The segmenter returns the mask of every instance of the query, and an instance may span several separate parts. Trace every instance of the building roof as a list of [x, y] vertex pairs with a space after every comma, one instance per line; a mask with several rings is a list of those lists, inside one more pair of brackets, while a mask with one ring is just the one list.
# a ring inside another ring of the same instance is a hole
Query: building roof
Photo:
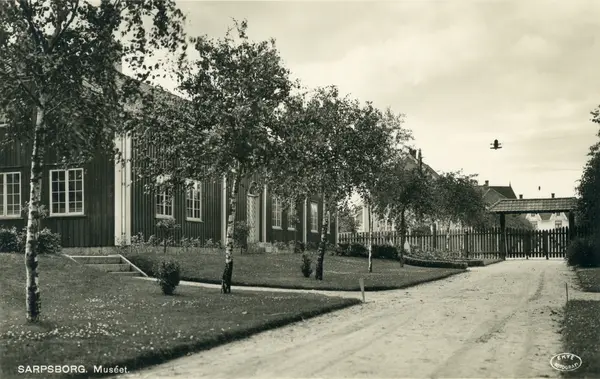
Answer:
[[508, 199], [517, 199], [517, 197], [514, 191], [511, 186], [484, 186], [484, 188], [487, 188], [493, 190], [497, 192], [503, 196]]
[[566, 212], [574, 210], [577, 205], [577, 199], [573, 197], [574, 198], [556, 198], [534, 199], [507, 199], [501, 200], [496, 203], [490, 208], [490, 212], [497, 213], [510, 213], [514, 214], [521, 213], [541, 213]]
[[483, 189], [483, 198], [486, 203], [491, 206], [501, 200], [506, 199], [506, 196], [492, 188], [486, 188], [488, 189]]

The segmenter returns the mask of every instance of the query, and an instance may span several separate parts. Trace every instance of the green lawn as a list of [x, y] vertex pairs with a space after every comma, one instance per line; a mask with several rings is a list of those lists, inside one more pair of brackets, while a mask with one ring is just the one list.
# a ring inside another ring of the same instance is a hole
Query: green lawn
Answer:
[[84, 365], [91, 372], [93, 365], [124, 366], [131, 370], [252, 334], [256, 332], [358, 303], [358, 301], [310, 294], [294, 294], [239, 291], [224, 296], [217, 290], [186, 286], [178, 286], [175, 296], [164, 296], [155, 282], [115, 276], [82, 266], [60, 256], [40, 256], [40, 276], [42, 307], [42, 320], [37, 324], [28, 324], [25, 320], [25, 275], [23, 256], [18, 254], [0, 254], [2, 273], [0, 277], [0, 365], [2, 378], [60, 378], [55, 374], [21, 374], [17, 372], [19, 365]]
[[577, 268], [576, 271], [578, 277], [583, 290], [589, 292], [600, 292], [600, 268]]
[[[572, 372], [562, 374], [566, 377], [589, 378], [600, 378], [600, 301], [592, 301], [572, 300], [567, 303], [563, 325], [563, 343], [565, 351], [575, 354], [581, 357], [583, 362], [582, 367]], [[584, 291], [595, 292], [600, 292], [600, 268], [576, 268], [577, 275]]]
[[566, 377], [573, 378], [600, 378], [600, 301], [588, 301], [572, 300], [568, 302], [565, 311], [565, 316], [563, 324], [563, 341], [564, 351], [577, 355], [583, 359], [582, 367], [574, 371], [562, 374]]
[[[274, 287], [300, 289], [342, 290], [353, 291], [359, 290], [359, 278], [364, 278], [366, 290], [382, 290], [403, 288], [425, 282], [439, 279], [465, 271], [461, 269], [447, 269], [407, 266], [401, 267], [398, 261], [381, 259], [373, 260], [373, 273], [368, 273], [368, 261], [363, 258], [346, 257], [326, 255], [324, 261], [324, 281], [316, 281], [313, 274], [309, 279], [303, 276], [300, 269], [301, 254], [254, 254], [242, 255], [238, 252], [234, 257], [233, 285]], [[153, 265], [162, 259], [173, 259], [178, 261], [182, 268], [182, 279], [192, 281], [211, 283], [220, 283], [224, 265], [224, 257], [222, 253], [215, 252], [207, 253], [185, 253], [154, 251], [149, 250], [141, 253], [124, 253], [124, 255], [145, 272], [152, 276]], [[312, 253], [313, 267], [317, 257]]]

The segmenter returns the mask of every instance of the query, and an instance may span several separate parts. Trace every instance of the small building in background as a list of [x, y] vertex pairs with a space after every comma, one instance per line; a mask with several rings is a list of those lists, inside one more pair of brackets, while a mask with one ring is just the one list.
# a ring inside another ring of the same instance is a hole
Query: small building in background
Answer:
[[[525, 215], [527, 221], [531, 223], [533, 229], [538, 230], [549, 230], [561, 228], [565, 227], [569, 227], [569, 220], [568, 215], [563, 212], [557, 212], [553, 213], [530, 213]], [[555, 198], [555, 194], [551, 193], [551, 198]]]

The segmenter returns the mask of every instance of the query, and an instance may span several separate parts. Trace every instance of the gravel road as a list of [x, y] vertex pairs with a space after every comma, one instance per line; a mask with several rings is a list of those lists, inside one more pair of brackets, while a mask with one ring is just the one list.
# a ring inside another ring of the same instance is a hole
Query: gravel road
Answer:
[[[549, 365], [550, 356], [561, 352], [559, 325], [565, 300], [565, 283], [569, 283], [569, 298], [600, 299], [597, 295], [579, 292], [575, 287], [574, 273], [560, 260], [532, 260], [509, 261], [481, 268], [471, 268], [467, 273], [407, 289], [366, 294], [367, 302], [361, 305], [253, 336], [249, 338], [120, 377], [125, 378], [420, 378], [511, 378], [560, 377]], [[359, 294], [345, 294], [355, 297]]]

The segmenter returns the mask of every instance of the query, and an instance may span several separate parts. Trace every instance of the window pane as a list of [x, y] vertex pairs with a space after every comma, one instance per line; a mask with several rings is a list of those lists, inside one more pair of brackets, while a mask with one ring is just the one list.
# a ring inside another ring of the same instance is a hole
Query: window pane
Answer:
[[74, 178], [74, 180], [76, 180], [81, 181], [83, 177], [83, 170], [81, 169], [71, 170], [70, 176]]

